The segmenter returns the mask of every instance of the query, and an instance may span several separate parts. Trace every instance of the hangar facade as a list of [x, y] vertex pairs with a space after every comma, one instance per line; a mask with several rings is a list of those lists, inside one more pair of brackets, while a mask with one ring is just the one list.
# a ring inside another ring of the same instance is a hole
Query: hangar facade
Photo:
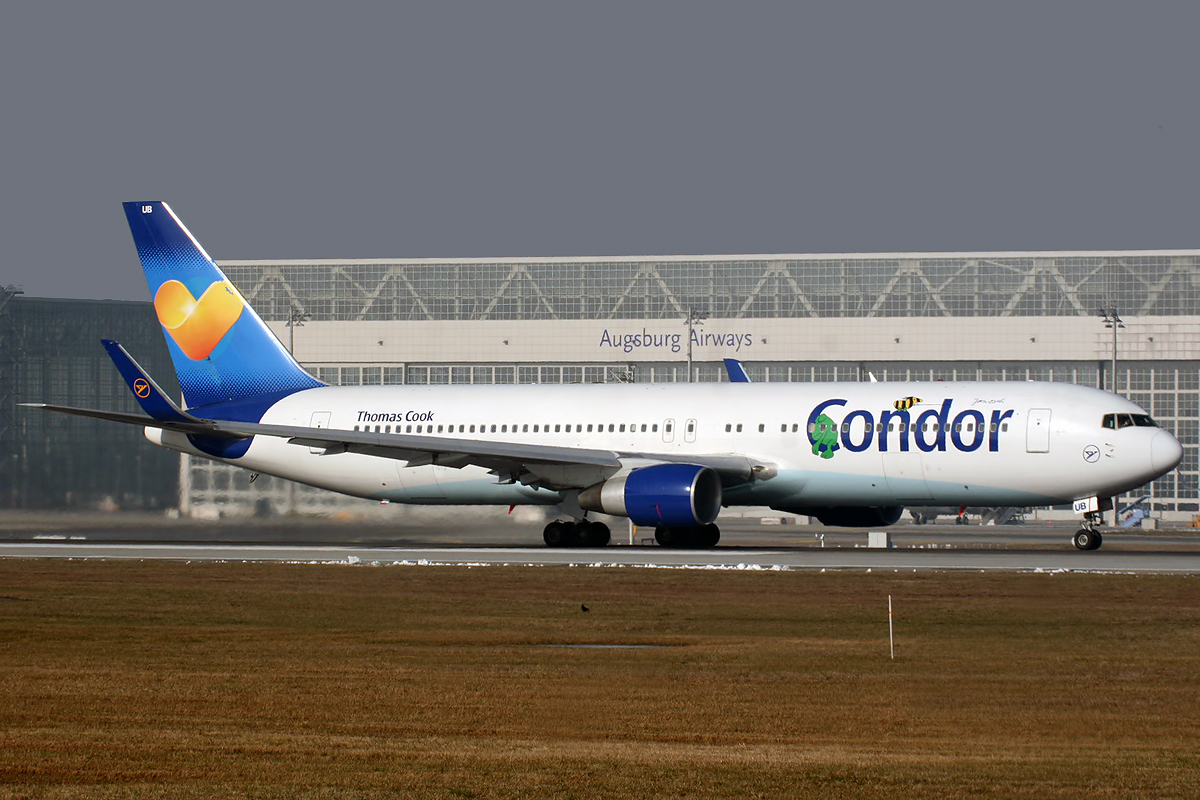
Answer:
[[[1049, 380], [1112, 388], [1142, 405], [1183, 443], [1185, 456], [1179, 468], [1146, 488], [1152, 512], [1167, 519], [1190, 519], [1197, 507], [1200, 437], [1200, 250], [1150, 251], [624, 257], [605, 258], [223, 261], [223, 270], [310, 372], [329, 384], [406, 384], [725, 381], [721, 358], [741, 358], [755, 381], [966, 380]], [[244, 472], [192, 458], [181, 469], [181, 507], [186, 513], [318, 511], [365, 503], [263, 477], [252, 485]], [[1116, 329], [1097, 313], [1102, 309], [1120, 314]]]

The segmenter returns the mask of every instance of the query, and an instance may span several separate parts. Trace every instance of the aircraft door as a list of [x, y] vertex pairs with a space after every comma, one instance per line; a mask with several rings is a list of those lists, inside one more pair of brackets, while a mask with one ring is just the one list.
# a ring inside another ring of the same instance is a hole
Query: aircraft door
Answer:
[[[331, 412], [327, 411], [314, 411], [311, 416], [310, 423], [310, 427], [315, 428], [329, 428], [331, 423]], [[321, 454], [325, 452], [324, 448], [318, 447], [310, 447], [309, 452], [313, 454]]]
[[674, 426], [675, 424], [673, 419], [666, 419], [663, 423], [663, 441], [666, 443], [672, 443], [674, 440]]
[[1051, 409], [1030, 409], [1027, 427], [1027, 452], [1034, 453], [1048, 453], [1050, 448], [1050, 429]]
[[697, 419], [689, 419], [686, 421], [685, 432], [685, 441], [691, 443], [696, 441], [697, 429]]

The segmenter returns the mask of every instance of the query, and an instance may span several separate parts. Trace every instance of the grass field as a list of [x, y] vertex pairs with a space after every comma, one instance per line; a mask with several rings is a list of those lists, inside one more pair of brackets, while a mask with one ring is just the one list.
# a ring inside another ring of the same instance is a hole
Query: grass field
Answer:
[[[0, 560], [0, 797], [548, 797], [1082, 797], [1200, 797], [1200, 579], [1160, 576], [665, 571], [640, 569], [398, 567], [35, 561]], [[896, 660], [888, 658], [887, 595], [895, 602]], [[568, 644], [650, 645], [638, 648], [567, 648]]]

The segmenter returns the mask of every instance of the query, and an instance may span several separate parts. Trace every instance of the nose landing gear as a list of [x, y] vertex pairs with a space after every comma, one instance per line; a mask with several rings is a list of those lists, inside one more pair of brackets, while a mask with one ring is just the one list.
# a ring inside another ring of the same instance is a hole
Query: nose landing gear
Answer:
[[1084, 515], [1083, 528], [1075, 533], [1072, 540], [1075, 547], [1080, 550], [1086, 551], [1099, 549], [1102, 543], [1102, 536], [1096, 529], [1102, 522], [1101, 515], [1097, 512], [1090, 512]]

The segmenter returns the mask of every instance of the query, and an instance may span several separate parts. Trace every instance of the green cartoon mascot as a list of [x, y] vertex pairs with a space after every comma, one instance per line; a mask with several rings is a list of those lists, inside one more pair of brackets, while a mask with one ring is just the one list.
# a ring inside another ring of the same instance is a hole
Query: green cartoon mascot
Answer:
[[824, 413], [816, 418], [814, 429], [810, 436], [813, 443], [812, 448], [813, 455], [818, 455], [825, 459], [832, 458], [835, 451], [839, 449], [837, 424]]

